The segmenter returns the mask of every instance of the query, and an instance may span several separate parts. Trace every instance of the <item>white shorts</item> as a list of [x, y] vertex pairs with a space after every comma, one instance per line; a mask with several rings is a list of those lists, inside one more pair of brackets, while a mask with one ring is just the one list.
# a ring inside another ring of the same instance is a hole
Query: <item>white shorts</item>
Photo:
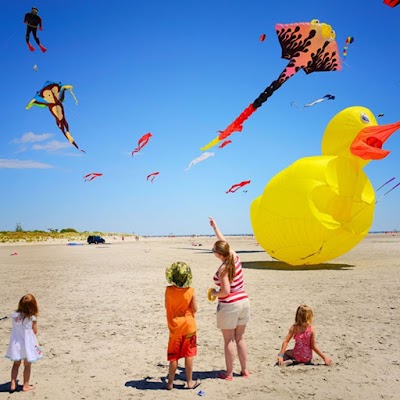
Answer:
[[227, 303], [219, 303], [217, 309], [217, 329], [235, 329], [239, 325], [245, 325], [249, 322], [250, 318], [250, 303], [249, 299], [245, 299], [231, 304]]

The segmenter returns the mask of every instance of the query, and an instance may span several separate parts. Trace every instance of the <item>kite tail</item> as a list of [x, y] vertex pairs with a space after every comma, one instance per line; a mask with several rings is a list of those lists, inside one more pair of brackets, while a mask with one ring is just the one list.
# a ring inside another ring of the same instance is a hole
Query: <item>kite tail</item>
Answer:
[[[260, 108], [263, 103], [267, 101], [270, 96], [278, 89], [279, 89], [285, 80], [286, 79], [282, 79], [282, 73], [278, 80], [273, 81], [270, 86], [266, 88], [252, 104], [255, 109]], [[288, 77], [285, 78], [288, 79]]]
[[241, 132], [243, 128], [242, 124], [256, 111], [256, 107], [255, 109], [252, 103], [235, 119], [235, 121], [230, 124], [225, 130], [221, 131], [219, 135], [206, 145], [199, 150], [204, 151], [216, 145], [221, 141], [228, 137], [234, 132]]
[[241, 132], [243, 128], [243, 123], [257, 110], [252, 103], [248, 106], [235, 120], [235, 121], [230, 124], [224, 131], [220, 131], [220, 133], [218, 137], [219, 141], [226, 139], [229, 136], [234, 132]]
[[263, 103], [267, 101], [270, 96], [278, 89], [282, 86], [282, 84], [291, 76], [286, 74], [285, 70], [277, 80], [273, 81], [270, 86], [265, 89], [254, 102], [245, 109], [240, 116], [219, 135], [219, 139], [222, 140], [228, 136], [235, 131], [241, 131], [243, 127], [242, 125], [244, 121], [248, 119]]
[[241, 132], [243, 128], [243, 123], [275, 92], [286, 80], [290, 78], [291, 75], [288, 75], [286, 69], [280, 76], [277, 80], [273, 81], [270, 86], [265, 89], [254, 102], [247, 107], [224, 131], [220, 131], [220, 135], [212, 140], [212, 141], [205, 146], [200, 149], [202, 152], [214, 146], [229, 136], [236, 131]]
[[243, 128], [244, 121], [248, 119], [264, 102], [266, 102], [269, 97], [282, 85], [283, 81], [282, 81], [281, 77], [277, 80], [276, 80], [260, 94], [258, 98], [243, 111], [240, 116], [223, 131], [220, 132], [219, 139], [220, 141], [231, 135], [235, 131], [241, 132]]

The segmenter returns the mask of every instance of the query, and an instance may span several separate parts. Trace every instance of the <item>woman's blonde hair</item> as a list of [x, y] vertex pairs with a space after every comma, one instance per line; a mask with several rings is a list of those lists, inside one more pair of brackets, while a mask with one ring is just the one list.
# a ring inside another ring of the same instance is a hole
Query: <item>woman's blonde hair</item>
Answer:
[[235, 261], [234, 253], [232, 252], [230, 247], [228, 243], [225, 241], [220, 240], [214, 243], [213, 252], [214, 252], [221, 255], [221, 256], [225, 257], [225, 268], [221, 275], [223, 275], [227, 274], [230, 282], [234, 282], [233, 281], [236, 274]]
[[308, 325], [311, 325], [313, 320], [313, 310], [308, 306], [304, 304], [301, 304], [297, 309], [295, 319], [295, 324], [300, 327], [304, 327]]
[[33, 316], [37, 316], [39, 313], [37, 302], [35, 298], [32, 294], [27, 294], [21, 298], [18, 305], [18, 309], [16, 311], [20, 313], [23, 317], [24, 318], [28, 317], [29, 318]]

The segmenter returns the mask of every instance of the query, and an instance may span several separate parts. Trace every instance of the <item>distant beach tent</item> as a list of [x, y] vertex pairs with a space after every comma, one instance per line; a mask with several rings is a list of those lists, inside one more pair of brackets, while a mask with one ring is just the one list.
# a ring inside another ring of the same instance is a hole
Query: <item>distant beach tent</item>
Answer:
[[384, 0], [384, 4], [385, 4], [393, 8], [400, 4], [400, 0]]

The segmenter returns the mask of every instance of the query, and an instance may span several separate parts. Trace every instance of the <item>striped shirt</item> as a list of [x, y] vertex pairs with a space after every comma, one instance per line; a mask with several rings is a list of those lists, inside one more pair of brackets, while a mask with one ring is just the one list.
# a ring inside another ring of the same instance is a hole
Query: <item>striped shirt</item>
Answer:
[[[242, 266], [241, 262], [239, 257], [237, 256], [235, 260], [235, 276], [233, 280], [230, 284], [230, 292], [227, 296], [218, 298], [219, 303], [234, 303], [246, 299], [248, 299], [248, 295], [246, 293], [244, 289], [244, 282]], [[223, 263], [218, 269], [215, 274], [213, 278], [214, 282], [216, 286], [221, 287], [221, 283], [219, 278], [219, 274], [221, 269], [225, 264]]]

